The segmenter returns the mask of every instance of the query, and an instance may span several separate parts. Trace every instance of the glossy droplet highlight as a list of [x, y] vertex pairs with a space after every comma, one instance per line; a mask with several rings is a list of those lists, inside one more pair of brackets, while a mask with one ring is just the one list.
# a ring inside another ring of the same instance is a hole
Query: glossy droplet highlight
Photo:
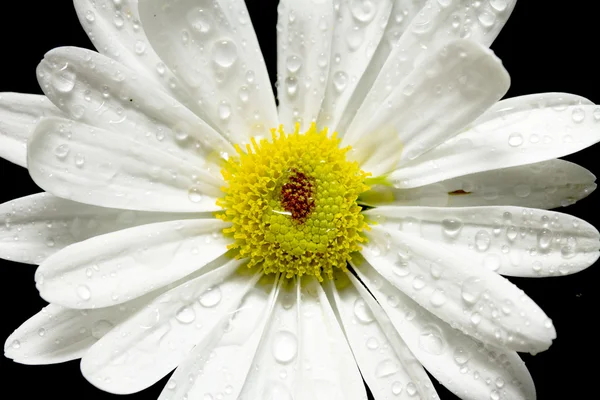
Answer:
[[297, 352], [297, 339], [295, 335], [291, 332], [283, 330], [276, 333], [272, 343], [272, 352], [274, 357], [278, 362], [283, 363], [288, 363], [293, 360], [296, 356]]
[[354, 306], [354, 313], [358, 320], [363, 323], [369, 323], [374, 321], [374, 317], [370, 309], [363, 299], [361, 297], [355, 301]]
[[209, 308], [215, 307], [221, 300], [222, 296], [221, 291], [219, 287], [215, 287], [207, 290], [200, 298], [199, 303], [203, 306]]
[[452, 238], [456, 238], [460, 233], [463, 227], [463, 223], [460, 219], [456, 218], [447, 218], [442, 221], [442, 228], [443, 232], [447, 237]]
[[389, 376], [395, 373], [399, 370], [399, 367], [397, 363], [390, 359], [386, 359], [386, 360], [381, 361], [376, 367], [375, 373], [377, 377], [382, 378]]
[[238, 56], [237, 47], [233, 41], [227, 40], [221, 40], [216, 42], [213, 49], [213, 58], [215, 63], [219, 66], [223, 68], [229, 68], [234, 65], [237, 60]]
[[189, 324], [191, 323], [195, 320], [196, 316], [195, 312], [193, 308], [189, 306], [182, 306], [176, 313], [176, 319], [181, 323], [185, 324]]
[[88, 286], [84, 285], [79, 285], [76, 290], [77, 294], [79, 298], [85, 301], [89, 300], [91, 297], [91, 292]]
[[76, 79], [76, 74], [71, 66], [67, 63], [60, 67], [54, 69], [51, 75], [51, 83], [54, 88], [59, 92], [64, 93], [68, 93], [72, 91], [75, 85]]
[[442, 332], [438, 326], [432, 325], [426, 325], [422, 331], [419, 338], [419, 346], [424, 350], [431, 354], [438, 355], [443, 353], [445, 345], [445, 341]]

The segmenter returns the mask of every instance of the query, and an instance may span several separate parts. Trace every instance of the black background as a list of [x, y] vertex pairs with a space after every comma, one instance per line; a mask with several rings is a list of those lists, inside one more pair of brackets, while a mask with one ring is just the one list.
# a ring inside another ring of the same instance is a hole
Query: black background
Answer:
[[[507, 97], [540, 92], [560, 91], [578, 94], [600, 104], [600, 88], [598, 58], [598, 13], [589, 7], [596, 1], [520, 0], [511, 18], [492, 48], [503, 61], [512, 78], [512, 86]], [[511, 279], [535, 300], [554, 321], [559, 336], [550, 350], [535, 356], [523, 355], [537, 386], [539, 400], [598, 398], [597, 374], [600, 357], [600, 329], [596, 323], [600, 296], [596, 286], [600, 275], [598, 265], [573, 276], [543, 279]], [[39, 1], [9, 1], [9, 10], [3, 2], [0, 29], [0, 91], [40, 93], [34, 70], [46, 51], [64, 45], [93, 48], [79, 24], [71, 0]], [[22, 366], [0, 356], [1, 378], [5, 391], [10, 388], [21, 398], [97, 399], [116, 400], [116, 396], [97, 390], [81, 376], [78, 361], [48, 366]], [[33, 282], [35, 267], [0, 260], [0, 303], [2, 308], [0, 335], [3, 341], [18, 326], [45, 305], [38, 295]], [[276, 54], [276, 0], [246, 0], [267, 62], [272, 81], [275, 76]], [[30, 180], [26, 170], [0, 159], [0, 202], [41, 191]], [[567, 209], [560, 210], [582, 218], [600, 228], [600, 220], [596, 208], [600, 193], [593, 193], [590, 197]], [[596, 147], [565, 158], [598, 173], [600, 169]], [[134, 400], [157, 399], [166, 379], [144, 391], [127, 398]], [[457, 398], [438, 384], [438, 392], [442, 400]]]

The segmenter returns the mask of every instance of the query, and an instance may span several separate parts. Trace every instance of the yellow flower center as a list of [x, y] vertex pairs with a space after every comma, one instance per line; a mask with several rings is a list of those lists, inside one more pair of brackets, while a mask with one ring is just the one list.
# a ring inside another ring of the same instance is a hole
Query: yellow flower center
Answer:
[[357, 202], [359, 194], [369, 189], [364, 180], [370, 175], [360, 170], [358, 163], [345, 160], [350, 147], [339, 148], [340, 141], [335, 134], [329, 138], [326, 129], [318, 133], [314, 124], [306, 133], [300, 133], [298, 125], [293, 134], [286, 134], [283, 128], [272, 130], [272, 140], [252, 141], [252, 145], [247, 145], [245, 150], [236, 145], [237, 156], [231, 157], [226, 161], [222, 174], [228, 185], [222, 189], [224, 196], [216, 203], [225, 210], [216, 217], [233, 224], [223, 232], [236, 240], [230, 247], [239, 250], [238, 258], [250, 258], [249, 267], [258, 265], [267, 273], [281, 273], [287, 277], [311, 275], [321, 280], [324, 274], [332, 280], [334, 268], [345, 270], [351, 253], [361, 249], [360, 243], [366, 241], [363, 231], [368, 228]]

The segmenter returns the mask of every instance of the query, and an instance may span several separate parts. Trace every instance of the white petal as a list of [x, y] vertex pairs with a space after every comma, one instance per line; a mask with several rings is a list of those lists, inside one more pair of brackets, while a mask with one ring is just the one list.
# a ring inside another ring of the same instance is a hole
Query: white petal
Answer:
[[533, 381], [526, 367], [515, 352], [484, 344], [455, 329], [420, 306], [385, 280], [359, 256], [355, 260], [359, 267], [354, 269], [361, 280], [375, 297], [383, 308], [398, 331], [416, 357], [434, 377], [450, 390], [462, 399], [469, 400], [491, 399], [500, 398], [509, 400], [534, 400], [536, 396]]
[[[376, 79], [396, 45], [401, 38], [413, 19], [427, 2], [427, 0], [393, 0], [393, 6], [389, 18], [385, 27], [383, 37], [380, 41], [374, 52], [367, 67], [357, 83], [353, 93], [345, 107], [342, 114], [338, 116], [338, 124], [331, 124], [343, 135], [352, 119], [367, 95], [370, 91]], [[355, 1], [354, 4], [361, 4]]]
[[351, 132], [343, 138], [342, 145], [351, 145], [354, 150], [353, 157], [360, 162], [363, 170], [370, 172], [375, 176], [379, 176], [408, 163], [430, 149], [447, 140], [473, 121], [504, 95], [510, 84], [510, 78], [497, 57], [488, 49], [474, 42], [459, 40], [449, 44], [410, 75], [391, 94], [383, 107], [368, 121], [368, 130], [353, 136]]
[[74, 6], [82, 26], [99, 52], [104, 55], [113, 59], [163, 86], [166, 91], [175, 92], [168, 86], [173, 83], [174, 78], [172, 72], [166, 68], [149, 43], [139, 18], [138, 9], [138, 0], [74, 0]]
[[325, 95], [325, 87], [329, 74], [330, 68], [334, 68], [330, 62], [335, 19], [333, 0], [325, 0], [313, 3], [308, 7], [305, 0], [281, 0], [278, 7], [277, 40], [277, 45], [279, 117], [282, 124], [288, 129], [293, 128], [296, 123], [300, 123], [306, 130], [312, 121], [316, 121]]
[[429, 0], [415, 17], [396, 43], [385, 64], [381, 69], [370, 91], [362, 103], [354, 103], [354, 107], [350, 108], [346, 111], [347, 115], [354, 115], [354, 120], [350, 126], [344, 125], [339, 126], [342, 132], [346, 131], [351, 135], [369, 133], [369, 127], [365, 124], [376, 111], [385, 105], [388, 95], [401, 84], [402, 80], [413, 72], [422, 68], [422, 64], [425, 59], [449, 43], [459, 38], [468, 39], [488, 47], [493, 41], [510, 15], [517, 0], [482, 2], [475, 8], [471, 0], [459, 0], [449, 1]]
[[161, 394], [158, 400], [193, 399], [204, 399], [217, 398], [224, 393], [232, 398], [237, 399], [254, 361], [257, 349], [263, 338], [264, 330], [271, 316], [279, 291], [279, 281], [264, 278], [253, 288], [248, 285], [243, 293], [235, 293], [239, 303], [231, 303], [232, 309], [224, 313], [221, 319], [213, 321], [211, 327], [203, 328], [202, 342], [197, 345], [192, 353], [177, 369]]
[[5, 356], [19, 363], [26, 364], [48, 364], [59, 363], [80, 358], [87, 352], [90, 347], [117, 325], [139, 310], [158, 295], [154, 292], [120, 305], [104, 308], [81, 310], [67, 308], [54, 304], [48, 305], [14, 331], [5, 343]]
[[91, 206], [58, 198], [47, 193], [40, 193], [13, 200], [0, 205], [0, 216], [4, 219], [0, 229], [0, 257], [14, 261], [35, 264], [39, 264], [49, 256], [69, 245], [100, 235], [132, 227], [151, 223], [201, 217], [197, 213], [183, 214], [140, 212]]
[[362, 203], [372, 206], [392, 205], [399, 206], [423, 206], [458, 207], [503, 205], [549, 209], [570, 205], [586, 197], [596, 189], [595, 176], [588, 170], [575, 164], [562, 160], [555, 159], [538, 163], [475, 173], [411, 189], [397, 189], [391, 186], [376, 185], [368, 192], [362, 194], [360, 199]]
[[185, 0], [181, 1], [163, 0], [141, 0], [139, 6], [140, 16], [151, 44], [164, 61], [177, 75], [213, 125], [234, 143], [247, 143], [251, 136], [268, 134], [268, 130], [279, 126], [273, 94], [265, 65], [245, 4], [243, 0]]
[[589, 105], [581, 97], [557, 93], [544, 94], [519, 97], [499, 102], [468, 129], [452, 138], [445, 143], [391, 173], [389, 177], [394, 186], [401, 188], [412, 188], [456, 177], [490, 170], [540, 162], [567, 155], [588, 147], [600, 141], [600, 107]]
[[[506, 279], [488, 269], [469, 262], [468, 258], [417, 236], [386, 227], [374, 226], [368, 236], [370, 241], [362, 253], [367, 261], [392, 284], [412, 298], [424, 308], [467, 334], [487, 343], [517, 351], [538, 353], [547, 349], [557, 335], [550, 320], [538, 306], [520, 290]], [[500, 310], [507, 306], [512, 312], [505, 313]], [[477, 322], [473, 324], [473, 316], [477, 312]]]
[[166, 285], [204, 267], [227, 251], [227, 241], [222, 235], [221, 231], [225, 224], [215, 219], [174, 221], [152, 224], [131, 228], [95, 237], [68, 247], [50, 257], [40, 265], [36, 273], [36, 284], [41, 295], [45, 300], [72, 308], [93, 308], [110, 306], [124, 302]]
[[36, 125], [43, 116], [60, 116], [61, 112], [44, 96], [16, 93], [0, 93], [0, 157], [4, 158], [14, 163], [23, 167], [27, 167], [27, 142]]
[[279, 296], [252, 369], [238, 398], [248, 400], [256, 399], [335, 400], [362, 400], [367, 398], [362, 380], [359, 372], [335, 315], [321, 286], [314, 278], [304, 279], [299, 282], [284, 285]]
[[362, 375], [375, 399], [392, 399], [404, 392], [411, 396], [419, 395], [422, 399], [437, 398], [433, 385], [419, 362], [415, 358], [402, 339], [381, 307], [373, 297], [357, 279], [351, 274], [346, 275], [338, 274], [335, 283], [331, 280], [328, 286], [328, 295], [333, 298], [332, 302], [335, 306], [336, 312], [344, 331]]
[[124, 135], [65, 119], [48, 118], [39, 123], [29, 143], [28, 162], [30, 175], [37, 184], [45, 190], [59, 197], [93, 205], [132, 210], [174, 212], [196, 212], [217, 211], [216, 199], [220, 196], [219, 181], [202, 167], [202, 163], [191, 159], [186, 160], [147, 144], [137, 142]]
[[[370, 67], [372, 58], [383, 36], [385, 30], [382, 26], [382, 22], [389, 21], [392, 8], [392, 0], [359, 1], [353, 0], [336, 3], [332, 45], [329, 53], [318, 54], [317, 65], [309, 65], [305, 66], [319, 74], [319, 85], [326, 85], [325, 95], [319, 115], [318, 126], [327, 126], [331, 132], [335, 131], [338, 122], [341, 116], [363, 75]], [[280, 56], [280, 68], [283, 67], [287, 77], [302, 75], [304, 71], [295, 68], [304, 61], [296, 55], [289, 54], [286, 50], [287, 60]], [[330, 64], [327, 81], [322, 82], [320, 73], [326, 73], [328, 67], [323, 65], [324, 61]], [[309, 61], [313, 61], [308, 51]], [[280, 69], [278, 73], [284, 72]]]
[[51, 101], [73, 119], [100, 128], [112, 131], [132, 140], [154, 147], [184, 160], [196, 162], [201, 167], [212, 171], [214, 176], [220, 179], [220, 158], [236, 151], [228, 142], [206, 123], [179, 102], [162, 91], [158, 85], [124, 66], [100, 54], [84, 49], [72, 47], [54, 49], [46, 54], [37, 69], [40, 86]]
[[93, 384], [103, 390], [117, 394], [127, 394], [134, 393], [149, 387], [168, 373], [187, 357], [194, 346], [211, 336], [215, 338], [222, 334], [222, 330], [244, 296], [254, 285], [258, 277], [251, 279], [245, 274], [233, 274], [243, 261], [231, 260], [216, 270], [184, 283], [160, 296], [130, 318], [110, 332], [91, 348], [82, 359], [81, 368], [83, 375]]
[[403, 233], [428, 240], [437, 248], [443, 248], [462, 257], [475, 267], [489, 269], [505, 275], [529, 277], [572, 274], [586, 268], [594, 263], [600, 255], [600, 232], [590, 224], [578, 218], [563, 213], [516, 207], [475, 207], [453, 208], [415, 207], [380, 207], [365, 214], [381, 218], [381, 225], [390, 230], [397, 230], [399, 226]]

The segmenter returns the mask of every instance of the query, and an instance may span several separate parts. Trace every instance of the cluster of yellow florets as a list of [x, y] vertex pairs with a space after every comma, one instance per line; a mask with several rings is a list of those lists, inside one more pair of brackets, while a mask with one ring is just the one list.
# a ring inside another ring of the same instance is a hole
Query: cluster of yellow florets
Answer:
[[229, 158], [222, 172], [224, 178], [228, 185], [222, 189], [226, 195], [217, 202], [225, 211], [218, 214], [218, 218], [233, 224], [224, 230], [224, 234], [233, 236], [235, 242], [229, 247], [239, 249], [239, 258], [250, 258], [249, 267], [261, 265], [265, 273], [281, 273], [288, 278], [295, 276], [312, 275], [322, 281], [322, 274], [332, 278], [334, 268], [345, 270], [351, 253], [360, 250], [360, 243], [365, 241], [363, 231], [368, 227], [356, 202], [359, 194], [369, 189], [364, 183], [368, 175], [360, 169], [358, 163], [345, 160], [349, 148], [340, 149], [337, 136], [329, 137], [326, 129], [318, 133], [314, 125], [305, 133], [300, 133], [298, 126], [293, 134], [286, 134], [283, 129], [273, 130], [271, 140], [254, 141], [244, 149], [236, 146], [238, 156]]

